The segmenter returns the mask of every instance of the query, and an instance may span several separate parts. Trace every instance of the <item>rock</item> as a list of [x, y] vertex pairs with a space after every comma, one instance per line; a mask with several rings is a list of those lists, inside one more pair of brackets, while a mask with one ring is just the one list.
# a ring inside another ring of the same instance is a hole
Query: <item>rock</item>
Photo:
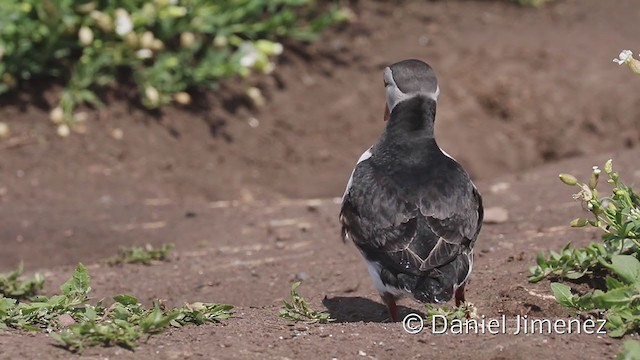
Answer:
[[58, 317], [58, 321], [61, 327], [65, 328], [75, 323], [75, 321], [71, 315], [67, 314], [63, 314]]
[[499, 207], [491, 207], [484, 210], [484, 224], [500, 224], [508, 221], [509, 215], [508, 217], [508, 212], [505, 208]]
[[309, 279], [310, 276], [305, 272], [297, 272], [294, 277], [294, 281], [304, 281], [308, 279]]

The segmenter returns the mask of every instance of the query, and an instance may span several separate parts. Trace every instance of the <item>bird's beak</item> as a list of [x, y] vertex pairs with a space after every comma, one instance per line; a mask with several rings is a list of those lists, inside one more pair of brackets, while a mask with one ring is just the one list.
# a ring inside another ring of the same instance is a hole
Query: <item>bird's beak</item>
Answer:
[[387, 104], [385, 104], [384, 121], [388, 121], [390, 117], [390, 112]]

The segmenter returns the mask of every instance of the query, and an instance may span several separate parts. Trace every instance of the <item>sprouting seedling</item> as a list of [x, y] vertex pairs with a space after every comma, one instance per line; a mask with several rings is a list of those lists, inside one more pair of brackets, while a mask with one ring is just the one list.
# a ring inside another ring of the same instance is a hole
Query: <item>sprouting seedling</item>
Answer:
[[6, 297], [20, 300], [23, 299], [29, 299], [36, 295], [38, 291], [42, 290], [44, 283], [44, 276], [37, 272], [33, 277], [25, 279], [22, 278], [24, 271], [23, 263], [21, 262], [17, 269], [7, 274], [0, 274], [0, 295]]
[[432, 304], [425, 304], [425, 317], [426, 321], [429, 325], [433, 323], [435, 317], [437, 325], [443, 325], [440, 323], [443, 316], [449, 322], [455, 319], [459, 320], [463, 320], [468, 318], [472, 318], [476, 317], [476, 308], [473, 304], [468, 302], [464, 302], [458, 307], [453, 307], [445, 306], [437, 307]]
[[122, 247], [117, 255], [107, 260], [110, 265], [118, 265], [128, 263], [150, 265], [155, 262], [168, 261], [170, 256], [171, 251], [175, 246], [172, 244], [163, 244], [158, 248], [154, 248], [152, 245], [148, 244], [143, 247]]
[[297, 290], [301, 283], [299, 282], [292, 283], [290, 294], [291, 298], [291, 302], [283, 301], [283, 305], [279, 312], [279, 316], [285, 319], [297, 322], [302, 321], [309, 323], [326, 323], [335, 320], [330, 318], [330, 314], [325, 312], [318, 311], [311, 308], [307, 300], [298, 294]]

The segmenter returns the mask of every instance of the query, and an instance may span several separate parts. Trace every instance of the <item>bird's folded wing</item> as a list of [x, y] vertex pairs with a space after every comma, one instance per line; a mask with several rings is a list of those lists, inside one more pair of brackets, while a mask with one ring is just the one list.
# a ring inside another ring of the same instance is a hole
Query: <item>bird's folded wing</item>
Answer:
[[452, 261], [461, 251], [462, 246], [471, 246], [479, 231], [482, 215], [479, 195], [465, 174], [460, 181], [453, 179], [441, 183], [423, 184], [410, 190], [401, 189], [388, 178], [375, 170], [366, 160], [357, 166], [353, 175], [352, 184], [345, 194], [340, 218], [344, 238], [353, 241], [368, 258], [379, 262], [400, 272], [418, 274], [438, 267]]

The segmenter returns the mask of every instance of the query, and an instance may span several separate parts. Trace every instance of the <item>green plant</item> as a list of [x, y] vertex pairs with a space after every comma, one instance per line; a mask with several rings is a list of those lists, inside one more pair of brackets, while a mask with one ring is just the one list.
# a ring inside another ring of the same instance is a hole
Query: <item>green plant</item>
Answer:
[[0, 296], [16, 299], [28, 299], [36, 295], [44, 286], [44, 278], [42, 274], [37, 273], [31, 278], [23, 280], [21, 277], [24, 272], [23, 262], [21, 262], [17, 269], [7, 274], [0, 274]]
[[174, 247], [174, 244], [163, 244], [158, 248], [154, 248], [151, 244], [146, 244], [145, 247], [122, 247], [117, 255], [107, 260], [110, 265], [119, 265], [127, 263], [135, 263], [139, 264], [150, 265], [155, 262], [164, 261], [168, 261], [171, 251]]
[[551, 251], [551, 256], [547, 259], [543, 253], [538, 254], [537, 265], [530, 268], [532, 275], [528, 280], [535, 282], [552, 275], [563, 278], [578, 279], [585, 275], [592, 274], [593, 270], [601, 267], [604, 261], [609, 261], [614, 254], [638, 254], [640, 242], [640, 197], [629, 187], [620, 181], [620, 175], [613, 171], [612, 159], [605, 163], [604, 169], [608, 177], [607, 182], [613, 186], [610, 196], [601, 197], [597, 189], [601, 170], [595, 166], [588, 183], [580, 183], [574, 176], [567, 174], [561, 174], [560, 178], [565, 184], [577, 187], [580, 191], [573, 197], [582, 201], [584, 206], [593, 215], [593, 219], [577, 218], [570, 222], [571, 227], [583, 227], [589, 225], [602, 230], [603, 243], [593, 243], [584, 248], [575, 248], [568, 244], [558, 253]]
[[252, 71], [268, 73], [275, 67], [270, 59], [282, 53], [282, 44], [273, 41], [283, 39], [312, 40], [325, 28], [349, 17], [349, 12], [333, 7], [317, 7], [314, 0], [123, 0], [109, 1], [87, 0], [10, 0], [0, 2], [0, 95], [33, 78], [51, 77], [59, 79], [66, 84], [58, 106], [51, 113], [51, 121], [73, 123], [73, 111], [79, 104], [86, 103], [98, 107], [101, 103], [93, 90], [113, 84], [117, 80], [133, 80], [143, 105], [149, 108], [156, 108], [173, 100], [182, 104], [190, 103], [189, 89], [215, 88], [219, 80], [235, 75], [246, 76]]
[[60, 287], [62, 294], [49, 297], [36, 295], [31, 302], [23, 302], [0, 296], [0, 329], [13, 328], [31, 330], [46, 329], [54, 339], [60, 342], [62, 346], [72, 351], [79, 351], [89, 346], [102, 345], [117, 345], [129, 348], [136, 346], [138, 340], [144, 335], [150, 336], [161, 332], [168, 326], [180, 327], [191, 324], [213, 323], [231, 317], [232, 306], [228, 305], [200, 303], [187, 304], [181, 307], [165, 310], [163, 306], [156, 302], [153, 307], [147, 308], [140, 304], [135, 297], [128, 295], [118, 295], [113, 298], [114, 303], [106, 308], [100, 300], [95, 306], [88, 303], [88, 295], [91, 290], [89, 274], [83, 265], [79, 264], [70, 279]]
[[298, 294], [297, 290], [301, 283], [299, 281], [292, 284], [290, 293], [291, 301], [290, 303], [283, 299], [283, 306], [279, 311], [279, 316], [285, 319], [297, 322], [302, 321], [309, 323], [326, 323], [335, 320], [330, 318], [330, 314], [328, 313], [311, 309], [309, 303], [302, 296]]
[[542, 253], [537, 256], [537, 265], [531, 268], [532, 275], [529, 280], [535, 282], [549, 276], [573, 279], [578, 279], [588, 275], [593, 275], [596, 270], [606, 274], [604, 290], [597, 289], [580, 295], [573, 294], [569, 286], [559, 283], [552, 283], [551, 287], [557, 301], [565, 306], [606, 318], [608, 334], [613, 337], [620, 337], [629, 332], [636, 332], [640, 327], [640, 248], [640, 197], [628, 186], [621, 182], [619, 174], [613, 171], [612, 160], [605, 162], [604, 170], [608, 177], [607, 182], [613, 186], [611, 195], [601, 197], [597, 189], [601, 170], [595, 166], [588, 183], [581, 183], [573, 175], [561, 174], [560, 178], [565, 184], [578, 187], [579, 192], [573, 197], [582, 201], [584, 206], [593, 215], [593, 219], [577, 218], [570, 223], [572, 227], [594, 226], [602, 231], [603, 243], [594, 243], [584, 248], [574, 248], [569, 245], [565, 246], [560, 253], [551, 252], [551, 257], [547, 260]]
[[640, 360], [640, 341], [629, 340], [624, 342], [624, 351], [616, 356], [616, 360]]
[[[442, 316], [447, 319], [448, 323], [455, 319], [460, 320], [464, 320], [468, 318], [474, 317], [476, 310], [475, 306], [473, 304], [465, 302], [461, 306], [457, 307], [441, 306], [437, 307], [432, 304], [425, 304], [425, 314], [426, 324], [431, 325], [433, 321], [435, 315]], [[438, 322], [436, 323], [439, 325], [443, 325], [441, 322], [442, 317], [437, 317]]]

